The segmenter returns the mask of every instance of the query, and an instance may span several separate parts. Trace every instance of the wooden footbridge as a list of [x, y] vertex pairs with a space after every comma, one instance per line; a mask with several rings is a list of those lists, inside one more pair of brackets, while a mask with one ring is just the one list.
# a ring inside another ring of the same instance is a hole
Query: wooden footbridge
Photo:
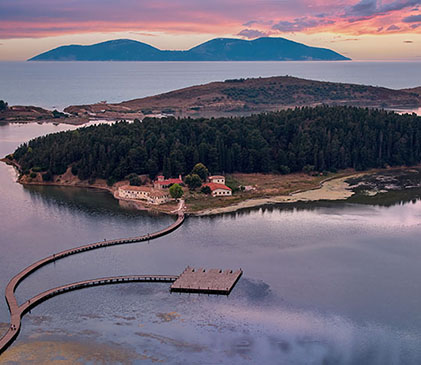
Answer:
[[[9, 329], [6, 333], [0, 340], [0, 354], [5, 351], [8, 347], [16, 338], [19, 332], [21, 319], [22, 315], [33, 306], [36, 306], [29, 302], [26, 309], [25, 304], [18, 305], [15, 293], [17, 286], [28, 276], [43, 266], [68, 256], [103, 247], [139, 242], [148, 241], [164, 236], [172, 232], [182, 225], [185, 219], [184, 208], [184, 201], [181, 201], [177, 210], [177, 220], [169, 226], [159, 231], [149, 234], [130, 238], [111, 240], [106, 240], [73, 248], [51, 255], [32, 264], [13, 277], [7, 285], [5, 292], [6, 301], [11, 315], [11, 320]], [[36, 296], [32, 299], [38, 298], [36, 304], [50, 297], [66, 291], [78, 289], [87, 286], [101, 285], [134, 281], [147, 281], [145, 280], [134, 280], [135, 277], [140, 278], [143, 276], [128, 276], [126, 277], [117, 277], [98, 279], [66, 285], [43, 293], [39, 294], [41, 297]], [[148, 278], [158, 278], [161, 276], [148, 276]], [[174, 276], [167, 276], [166, 278], [174, 278]], [[155, 281], [159, 282], [159, 280], [148, 280]]]
[[0, 341], [0, 354], [5, 351], [8, 347], [17, 337], [20, 331], [22, 318], [29, 310], [46, 300], [55, 296], [75, 290], [96, 286], [112, 284], [135, 282], [140, 282], [169, 283], [173, 283], [179, 276], [163, 275], [132, 275], [130, 276], [124, 276], [108, 277], [82, 281], [69, 284], [50, 289], [39, 294], [28, 300], [19, 306], [11, 314], [11, 321], [9, 329]]
[[170, 233], [182, 225], [185, 219], [184, 210], [184, 202], [181, 201], [177, 211], [177, 220], [166, 228], [154, 233], [131, 238], [103, 241], [74, 248], [51, 255], [32, 264], [11, 279], [6, 288], [5, 294], [11, 317], [9, 329], [0, 340], [0, 354], [5, 351], [18, 336], [21, 326], [21, 320], [25, 313], [42, 302], [52, 297], [71, 291], [96, 286], [121, 283], [138, 282], [173, 283], [171, 291], [192, 292], [214, 294], [229, 294], [236, 283], [242, 275], [241, 269], [236, 271], [212, 269], [208, 271], [202, 269], [196, 270], [188, 266], [180, 276], [170, 275], [135, 275], [108, 277], [82, 281], [68, 284], [44, 291], [18, 306], [15, 294], [16, 287], [29, 275], [43, 266], [68, 256], [99, 248], [116, 245], [133, 243], [152, 240]]

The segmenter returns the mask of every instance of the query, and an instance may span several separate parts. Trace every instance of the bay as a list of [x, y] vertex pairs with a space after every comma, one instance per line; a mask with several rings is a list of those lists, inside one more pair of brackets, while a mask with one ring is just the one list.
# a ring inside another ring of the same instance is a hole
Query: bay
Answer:
[[[417, 364], [421, 363], [420, 268], [421, 201], [415, 200], [390, 206], [360, 205], [343, 202], [288, 205], [262, 208], [213, 217], [189, 217], [180, 229], [151, 243], [111, 247], [72, 256], [41, 269], [26, 279], [16, 291], [20, 302], [45, 289], [79, 280], [112, 275], [137, 274], [178, 274], [187, 266], [244, 269], [244, 275], [229, 297], [170, 294], [166, 284], [126, 284], [80, 290], [53, 298], [41, 304], [25, 317], [19, 338], [0, 360], [22, 362], [27, 358], [92, 362], [127, 363], [216, 364]], [[53, 187], [24, 187], [14, 182], [15, 171], [10, 167], [0, 163], [0, 292], [14, 274], [37, 259], [69, 247], [106, 238], [125, 237], [154, 231], [171, 223], [173, 218], [161, 215], [153, 215], [120, 207], [110, 194], [96, 190]], [[35, 136], [75, 127], [29, 124], [25, 125], [3, 125], [0, 129], [0, 153], [4, 155], [13, 151], [17, 145]], [[9, 318], [5, 301], [0, 303], [0, 322], [7, 323]]]

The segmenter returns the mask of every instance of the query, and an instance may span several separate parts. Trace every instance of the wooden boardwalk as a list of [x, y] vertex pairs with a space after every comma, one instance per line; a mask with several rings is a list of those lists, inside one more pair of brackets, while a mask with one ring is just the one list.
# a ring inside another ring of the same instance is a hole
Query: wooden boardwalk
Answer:
[[[177, 211], [178, 218], [173, 224], [159, 231], [150, 234], [129, 238], [110, 240], [106, 240], [73, 248], [51, 255], [32, 264], [13, 277], [7, 285], [5, 292], [6, 301], [11, 315], [11, 322], [10, 326], [16, 326], [18, 322], [20, 327], [20, 317], [21, 319], [20, 309], [15, 296], [15, 290], [22, 280], [41, 267], [60, 259], [72, 255], [95, 249], [104, 247], [152, 240], [168, 234], [175, 230], [182, 225], [185, 219], [184, 208], [184, 201], [181, 201]], [[5, 350], [16, 337], [19, 331], [15, 331], [10, 328], [0, 340], [0, 354]], [[10, 341], [10, 332], [16, 332], [16, 336]]]
[[201, 268], [197, 269], [187, 267], [175, 282], [171, 286], [171, 291], [178, 292], [203, 293], [210, 294], [223, 294], [227, 295], [230, 293], [242, 274], [242, 270], [232, 271], [234, 270], [224, 270], [214, 269], [206, 270]]
[[71, 291], [96, 286], [112, 284], [135, 282], [173, 283], [179, 276], [165, 275], [131, 275], [129, 276], [124, 276], [108, 277], [82, 281], [69, 284], [50, 289], [39, 294], [28, 300], [18, 307], [12, 314], [10, 327], [6, 334], [0, 341], [0, 354], [6, 350], [17, 337], [20, 331], [21, 325], [21, 320], [25, 313], [42, 302], [52, 297]]

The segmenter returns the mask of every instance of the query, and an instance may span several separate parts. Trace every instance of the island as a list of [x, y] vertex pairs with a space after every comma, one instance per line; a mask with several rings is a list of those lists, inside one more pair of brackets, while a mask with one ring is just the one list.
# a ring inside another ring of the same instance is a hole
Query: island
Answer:
[[[169, 213], [176, 212], [178, 199], [185, 198], [187, 213], [202, 214], [229, 211], [262, 204], [323, 199], [344, 199], [353, 195], [346, 180], [362, 171], [417, 165], [421, 160], [421, 117], [414, 114], [399, 114], [382, 110], [342, 106], [319, 106], [296, 108], [244, 117], [199, 119], [183, 118], [147, 118], [130, 122], [123, 121], [109, 125], [98, 125], [42, 136], [22, 145], [11, 155], [6, 156], [5, 161], [17, 167], [20, 173], [19, 181], [23, 184], [37, 184], [94, 187], [108, 190], [124, 204]], [[319, 189], [316, 195], [313, 189]]]
[[302, 79], [289, 76], [278, 76], [274, 77], [239, 79], [234, 79], [193, 86], [153, 96], [115, 103], [101, 102], [94, 104], [68, 106], [61, 112], [56, 110], [50, 111], [42, 108], [31, 106], [9, 106], [4, 102], [0, 109], [0, 122], [36, 122], [41, 123], [45, 122], [73, 124], [78, 125], [86, 123], [91, 120], [105, 120], [109, 121], [143, 119], [147, 117], [173, 117], [207, 118], [218, 117], [247, 116], [258, 113], [281, 110], [295, 107], [327, 105], [336, 106], [352, 106], [398, 110], [406, 110], [417, 109], [421, 107], [421, 92], [420, 88], [398, 90], [364, 85], [328, 82]]
[[29, 61], [283, 61], [300, 60], [304, 61], [319, 60], [327, 61], [350, 60], [349, 58], [329, 49], [312, 47], [280, 37], [263, 37], [249, 41], [241, 39], [225, 38], [218, 38], [207, 41], [188, 50], [182, 51], [161, 50], [145, 43], [128, 39], [117, 39], [91, 45], [71, 45], [61, 46], [30, 58]]

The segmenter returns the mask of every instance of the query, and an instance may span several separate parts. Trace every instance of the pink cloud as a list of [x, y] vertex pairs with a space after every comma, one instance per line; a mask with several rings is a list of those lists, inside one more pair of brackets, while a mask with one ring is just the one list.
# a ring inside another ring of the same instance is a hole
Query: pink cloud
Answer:
[[116, 1], [94, 0], [4, 0], [0, 2], [0, 39], [30, 37], [34, 38], [67, 34], [79, 34], [97, 32], [137, 32], [146, 36], [152, 32], [176, 33], [227, 34], [235, 34], [249, 39], [270, 34], [279, 35], [294, 32], [312, 33], [327, 31], [348, 35], [375, 34], [388, 29], [395, 32], [420, 32], [419, 15], [413, 12], [421, 5], [421, 0], [343, 0], [339, 1], [329, 0], [294, 0], [294, 2], [269, 1], [264, 3], [253, 0], [218, 0], [208, 1], [186, 0], [122, 0]]
[[270, 33], [268, 32], [263, 32], [258, 30], [252, 29], [242, 29], [237, 35], [248, 39], [252, 39], [256, 38], [263, 37], [270, 35]]

